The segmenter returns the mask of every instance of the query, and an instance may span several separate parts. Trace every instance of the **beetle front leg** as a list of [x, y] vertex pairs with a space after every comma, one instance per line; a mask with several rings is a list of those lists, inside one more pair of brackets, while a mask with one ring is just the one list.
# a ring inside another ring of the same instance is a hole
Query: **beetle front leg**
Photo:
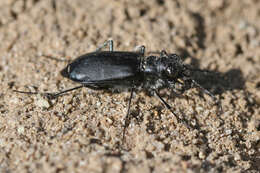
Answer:
[[102, 49], [108, 46], [109, 47], [109, 51], [113, 51], [113, 41], [114, 40], [110, 39], [106, 41], [102, 44], [102, 45], [97, 48], [96, 51], [97, 52], [101, 51]]

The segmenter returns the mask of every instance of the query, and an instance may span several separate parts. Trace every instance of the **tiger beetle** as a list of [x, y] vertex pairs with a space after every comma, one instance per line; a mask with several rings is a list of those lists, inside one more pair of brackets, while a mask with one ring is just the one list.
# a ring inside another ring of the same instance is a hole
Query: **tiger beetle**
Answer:
[[[135, 51], [113, 51], [113, 40], [107, 40], [104, 44], [97, 48], [95, 52], [85, 54], [77, 58], [69, 64], [60, 72], [62, 76], [82, 85], [56, 93], [40, 93], [51, 99], [53, 99], [66, 93], [80, 88], [85, 87], [96, 90], [116, 90], [122, 88], [130, 89], [130, 97], [128, 103], [128, 107], [125, 119], [123, 134], [123, 142], [125, 135], [126, 129], [129, 124], [129, 113], [134, 91], [142, 89], [157, 96], [159, 99], [165, 106], [176, 118], [178, 122], [183, 122], [183, 118], [181, 118], [173, 111], [171, 107], [159, 94], [159, 90], [165, 88], [169, 88], [182, 93], [186, 90], [190, 88], [196, 87], [208, 95], [216, 101], [215, 97], [207, 90], [200, 85], [191, 77], [190, 73], [193, 71], [204, 71], [200, 70], [192, 69], [182, 63], [181, 58], [175, 54], [168, 54], [163, 50], [161, 51], [159, 56], [150, 55], [145, 57], [145, 46], [138, 46]], [[13, 90], [16, 92], [28, 94], [39, 94], [39, 92], [29, 92]], [[107, 46], [109, 47], [109, 51], [102, 51], [102, 49]]]

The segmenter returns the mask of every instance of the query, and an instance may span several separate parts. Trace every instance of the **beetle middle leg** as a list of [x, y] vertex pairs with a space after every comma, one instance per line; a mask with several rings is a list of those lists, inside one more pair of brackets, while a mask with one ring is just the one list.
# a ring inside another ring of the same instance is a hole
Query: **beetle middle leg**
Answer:
[[125, 139], [126, 128], [129, 126], [130, 120], [129, 116], [130, 112], [131, 103], [133, 96], [134, 89], [132, 86], [131, 91], [130, 98], [129, 99], [127, 113], [125, 119], [124, 127], [123, 132], [123, 141], [122, 139], [123, 143]]

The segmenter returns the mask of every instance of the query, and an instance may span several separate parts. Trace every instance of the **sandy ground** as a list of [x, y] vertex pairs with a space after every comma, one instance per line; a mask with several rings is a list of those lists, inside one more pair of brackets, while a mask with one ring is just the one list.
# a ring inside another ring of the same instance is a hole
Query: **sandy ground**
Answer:
[[[258, 172], [260, 168], [260, 20], [260, 1], [256, 0], [238, 1], [213, 0], [209, 1], [190, 1], [152, 0], [148, 1], [136, 0], [126, 1], [94, 0], [0, 0], [0, 118], [0, 172], [151, 172]], [[168, 90], [161, 91], [163, 97], [181, 117], [182, 115], [193, 127], [189, 129], [181, 123], [177, 123], [176, 119], [160, 102], [156, 97], [149, 96], [143, 92], [136, 93], [132, 102], [130, 123], [127, 129], [125, 142], [122, 144], [122, 134], [129, 92], [115, 94], [84, 88], [50, 101], [39, 95], [26, 95], [12, 92], [13, 89], [29, 91], [58, 91], [78, 85], [61, 76], [59, 72], [67, 64], [42, 56], [43, 54], [71, 60], [82, 54], [93, 51], [108, 38], [113, 38], [115, 50], [133, 50], [136, 45], [145, 45], [147, 52], [165, 50], [171, 53], [177, 53], [183, 58], [184, 62], [194, 67], [211, 71], [211, 73], [197, 73], [193, 75], [199, 83], [213, 93], [221, 103], [223, 110], [222, 114], [211, 98], [195, 89], [189, 89], [182, 95], [177, 95]]]

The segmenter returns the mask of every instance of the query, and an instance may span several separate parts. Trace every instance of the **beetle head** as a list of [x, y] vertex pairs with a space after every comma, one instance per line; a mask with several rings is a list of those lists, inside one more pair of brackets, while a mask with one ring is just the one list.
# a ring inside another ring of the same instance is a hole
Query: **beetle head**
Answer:
[[188, 76], [187, 71], [187, 70], [186, 66], [182, 63], [181, 59], [178, 55], [174, 54], [168, 54], [170, 55], [162, 56], [160, 59], [160, 63], [159, 67], [161, 68], [160, 71], [164, 78], [171, 79], [182, 78], [184, 76]]

